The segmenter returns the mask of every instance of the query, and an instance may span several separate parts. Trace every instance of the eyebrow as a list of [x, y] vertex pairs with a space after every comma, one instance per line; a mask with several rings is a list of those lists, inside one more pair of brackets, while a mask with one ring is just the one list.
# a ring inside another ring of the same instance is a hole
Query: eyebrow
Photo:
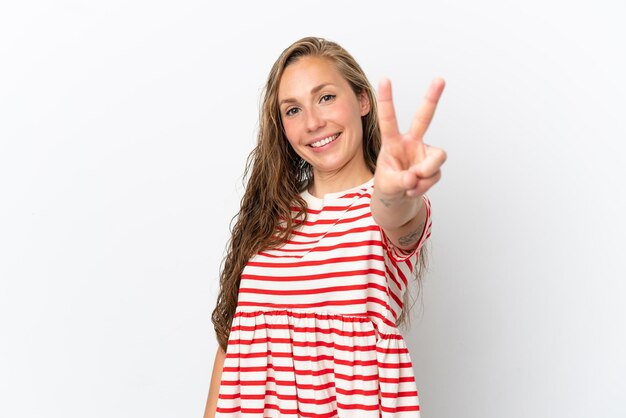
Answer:
[[[330, 83], [323, 83], [313, 88], [310, 93], [313, 94], [317, 93], [320, 90], [327, 86], [332, 85], [334, 84]], [[281, 106], [285, 103], [292, 103], [297, 101], [296, 99], [292, 98], [286, 98], [288, 99], [284, 99], [279, 102], [279, 106]]]

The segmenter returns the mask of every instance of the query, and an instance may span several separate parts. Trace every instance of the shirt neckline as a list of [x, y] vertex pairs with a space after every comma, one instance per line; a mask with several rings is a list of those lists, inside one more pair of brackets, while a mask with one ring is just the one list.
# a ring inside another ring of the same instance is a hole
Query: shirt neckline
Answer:
[[374, 176], [367, 181], [363, 184], [346, 189], [341, 191], [328, 193], [324, 194], [322, 198], [319, 198], [310, 194], [307, 188], [306, 188], [301, 192], [301, 196], [306, 200], [311, 201], [316, 201], [321, 202], [326, 200], [339, 198], [339, 197], [352, 191], [355, 191], [361, 189], [367, 188], [373, 185]]

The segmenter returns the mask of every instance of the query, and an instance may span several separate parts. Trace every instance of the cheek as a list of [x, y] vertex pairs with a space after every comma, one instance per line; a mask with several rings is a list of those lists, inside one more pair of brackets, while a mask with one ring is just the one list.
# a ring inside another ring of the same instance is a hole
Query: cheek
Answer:
[[293, 123], [284, 123], [283, 126], [284, 131], [288, 141], [291, 145], [293, 147], [297, 142], [297, 137], [296, 133], [297, 131]]
[[301, 129], [296, 121], [290, 120], [283, 124], [283, 128], [287, 141], [292, 149], [299, 155], [304, 158], [301, 152], [301, 145], [299, 141], [301, 134]]
[[360, 110], [352, 106], [346, 105], [339, 107], [335, 108], [332, 115], [332, 119], [338, 122], [339, 124], [352, 127], [354, 129], [358, 124], [360, 127], [361, 121]]

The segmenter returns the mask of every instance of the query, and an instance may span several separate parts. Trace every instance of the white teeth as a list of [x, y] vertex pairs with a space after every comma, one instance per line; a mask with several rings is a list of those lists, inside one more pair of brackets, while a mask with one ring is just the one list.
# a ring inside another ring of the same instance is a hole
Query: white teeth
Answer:
[[327, 144], [335, 140], [339, 135], [340, 134], [336, 134], [329, 137], [323, 139], [314, 143], [310, 144], [313, 147], [317, 148]]

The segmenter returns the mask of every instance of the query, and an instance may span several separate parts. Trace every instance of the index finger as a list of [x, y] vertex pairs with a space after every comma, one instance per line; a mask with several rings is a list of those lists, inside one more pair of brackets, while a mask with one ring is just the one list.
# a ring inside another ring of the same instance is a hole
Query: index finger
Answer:
[[415, 115], [409, 132], [412, 138], [418, 140], [422, 139], [432, 120], [437, 105], [445, 86], [445, 80], [442, 78], [437, 78], [432, 81], [422, 102]]
[[378, 114], [382, 138], [394, 137], [399, 135], [398, 125], [393, 104], [391, 88], [391, 83], [389, 79], [384, 78], [379, 81], [379, 90], [377, 102], [378, 104]]

